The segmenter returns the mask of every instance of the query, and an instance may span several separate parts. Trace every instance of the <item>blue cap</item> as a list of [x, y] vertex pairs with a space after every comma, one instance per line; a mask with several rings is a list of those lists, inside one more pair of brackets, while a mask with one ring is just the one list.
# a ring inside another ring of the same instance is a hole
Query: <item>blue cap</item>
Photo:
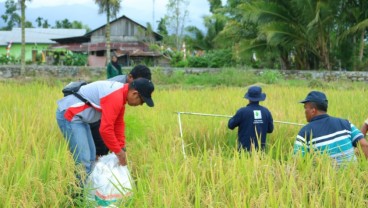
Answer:
[[266, 97], [266, 94], [264, 93], [262, 93], [262, 88], [258, 86], [253, 86], [249, 88], [247, 93], [245, 94], [244, 98], [245, 98], [253, 102], [262, 101], [264, 101]]
[[323, 104], [327, 105], [328, 103], [327, 97], [326, 96], [323, 92], [317, 91], [311, 91], [304, 100], [300, 101], [300, 103], [312, 102], [316, 103]]

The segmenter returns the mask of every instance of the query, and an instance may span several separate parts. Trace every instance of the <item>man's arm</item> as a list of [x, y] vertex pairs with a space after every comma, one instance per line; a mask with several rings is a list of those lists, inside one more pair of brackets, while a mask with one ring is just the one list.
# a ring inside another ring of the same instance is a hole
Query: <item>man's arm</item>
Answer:
[[241, 121], [241, 113], [238, 111], [240, 110], [238, 110], [235, 115], [231, 118], [229, 119], [228, 124], [228, 128], [232, 130], [238, 126], [239, 126], [239, 125]]
[[358, 143], [360, 146], [367, 160], [368, 158], [368, 142], [363, 138], [361, 139], [360, 139]]
[[353, 124], [349, 124], [351, 125], [351, 135], [354, 148], [355, 147], [360, 146], [367, 160], [368, 158], [368, 143], [365, 139], [364, 137], [367, 131], [366, 129], [367, 127], [367, 121], [368, 121], [367, 119], [363, 125], [362, 129], [360, 132]]
[[361, 131], [364, 136], [366, 136], [366, 134], [368, 130], [368, 118], [363, 124], [362, 128], [361, 126]]
[[274, 129], [273, 118], [271, 113], [269, 111], [269, 115], [268, 126], [267, 133], [272, 133]]

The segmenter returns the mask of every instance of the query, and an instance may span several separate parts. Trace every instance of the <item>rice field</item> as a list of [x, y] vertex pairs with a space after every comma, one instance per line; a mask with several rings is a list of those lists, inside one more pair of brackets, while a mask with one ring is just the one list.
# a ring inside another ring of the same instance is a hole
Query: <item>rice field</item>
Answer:
[[[358, 164], [342, 169], [336, 169], [331, 166], [327, 157], [299, 158], [292, 154], [294, 139], [301, 126], [276, 123], [274, 133], [268, 135], [268, 145], [265, 153], [239, 155], [236, 150], [237, 132], [228, 130], [227, 125], [228, 118], [181, 115], [184, 136], [180, 138], [177, 111], [227, 115], [233, 115], [238, 108], [247, 104], [247, 100], [243, 99], [247, 87], [187, 87], [158, 85], [153, 95], [155, 107], [127, 107], [126, 114], [127, 132], [128, 166], [134, 179], [135, 186], [133, 197], [124, 207], [368, 207], [368, 162], [361, 156]], [[0, 159], [0, 207], [83, 207], [87, 206], [83, 199], [73, 197], [76, 179], [74, 175], [76, 169], [66, 144], [57, 126], [55, 118], [56, 100], [62, 97], [61, 88], [65, 83], [54, 81], [28, 81], [21, 83], [17, 81], [0, 81]], [[260, 103], [269, 108], [275, 120], [299, 123], [305, 123], [303, 104], [298, 103], [312, 89], [308, 87], [277, 84], [261, 86], [267, 95], [266, 101]], [[335, 116], [347, 118], [359, 128], [368, 115], [366, 108], [368, 101], [366, 97], [367, 88], [352, 84], [346, 88], [329, 88], [324, 90], [329, 100], [328, 114]], [[183, 154], [182, 145], [184, 143], [186, 158]]]

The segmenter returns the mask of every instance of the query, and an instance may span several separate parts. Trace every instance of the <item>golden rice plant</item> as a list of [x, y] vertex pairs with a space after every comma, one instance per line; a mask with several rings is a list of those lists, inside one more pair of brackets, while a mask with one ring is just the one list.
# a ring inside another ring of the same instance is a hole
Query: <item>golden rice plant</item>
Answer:
[[[182, 134], [181, 138], [177, 112], [193, 112], [233, 116], [238, 108], [246, 105], [248, 101], [243, 98], [247, 87], [179, 87], [157, 86], [154, 95], [155, 107], [127, 107], [126, 114], [127, 132], [128, 165], [136, 185], [130, 202], [126, 207], [368, 207], [367, 181], [368, 162], [361, 156], [359, 163], [342, 169], [334, 169], [330, 164], [329, 158], [325, 156], [314, 156], [303, 158], [293, 155], [293, 142], [301, 126], [276, 123], [274, 132], [268, 136], [266, 153], [240, 154], [236, 151], [237, 132], [226, 129], [228, 117], [209, 117], [190, 115], [181, 115]], [[61, 98], [62, 83], [32, 82], [24, 84], [9, 81], [0, 83], [0, 142], [0, 154], [2, 159], [0, 163], [0, 197], [1, 207], [65, 207], [82, 206], [72, 197], [76, 189], [75, 168], [66, 143], [57, 126], [55, 118], [56, 100]], [[261, 85], [268, 98], [260, 104], [269, 108], [273, 115], [275, 121], [285, 121], [306, 124], [303, 105], [299, 103], [312, 88], [281, 85]], [[324, 89], [330, 104], [328, 113], [334, 116], [347, 118], [359, 128], [368, 114], [365, 108], [367, 100], [361, 88], [352, 87], [345, 90], [334, 88]]]

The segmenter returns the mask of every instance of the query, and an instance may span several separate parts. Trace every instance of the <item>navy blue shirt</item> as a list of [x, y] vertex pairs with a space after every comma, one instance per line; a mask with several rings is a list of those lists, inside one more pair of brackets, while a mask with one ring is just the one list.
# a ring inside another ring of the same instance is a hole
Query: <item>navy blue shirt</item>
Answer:
[[363, 134], [352, 124], [347, 120], [329, 116], [328, 114], [324, 114], [313, 117], [307, 125], [302, 128], [298, 134], [294, 144], [294, 153], [296, 154], [300, 152], [303, 156], [313, 148], [313, 152], [327, 153], [330, 157], [336, 160], [339, 165], [343, 163], [357, 160], [356, 155], [355, 157], [354, 147], [356, 147], [359, 140], [364, 138]]
[[251, 149], [251, 145], [253, 144], [257, 150], [259, 148], [258, 141], [259, 139], [261, 142], [261, 148], [264, 150], [266, 142], [266, 133], [272, 133], [274, 128], [272, 115], [269, 110], [265, 107], [259, 105], [259, 102], [251, 102], [245, 107], [240, 108], [233, 117], [229, 120], [228, 124], [228, 128], [233, 130], [234, 128], [238, 127], [238, 140], [239, 144], [238, 149], [242, 148], [248, 151], [252, 150]]

